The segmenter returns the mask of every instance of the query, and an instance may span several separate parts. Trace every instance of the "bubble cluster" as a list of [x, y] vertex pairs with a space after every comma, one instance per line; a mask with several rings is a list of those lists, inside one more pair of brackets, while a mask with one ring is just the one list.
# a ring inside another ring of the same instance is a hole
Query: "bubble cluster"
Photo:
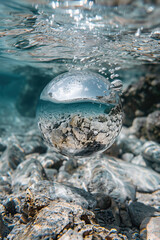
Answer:
[[41, 93], [37, 109], [37, 119], [39, 128], [46, 142], [57, 151], [68, 156], [89, 156], [97, 152], [103, 152], [112, 145], [121, 130], [122, 122], [122, 109], [119, 94], [123, 85], [120, 80], [116, 80], [111, 83], [102, 76], [96, 73], [85, 71], [72, 71], [60, 75], [52, 80], [44, 89]]

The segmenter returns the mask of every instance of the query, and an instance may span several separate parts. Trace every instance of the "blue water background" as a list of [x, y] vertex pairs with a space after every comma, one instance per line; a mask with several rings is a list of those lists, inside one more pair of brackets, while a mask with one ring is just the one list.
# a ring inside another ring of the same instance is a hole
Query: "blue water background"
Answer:
[[[37, 1], [21, 0], [0, 0], [0, 99], [1, 109], [10, 105], [22, 105], [16, 109], [22, 109], [18, 112], [22, 113], [24, 104], [24, 111], [28, 111], [25, 104], [31, 106], [36, 104], [34, 100], [38, 98], [39, 93], [46, 83], [59, 74], [72, 69], [81, 70], [89, 70], [97, 72], [101, 74], [111, 81], [118, 78], [122, 80], [125, 86], [137, 80], [141, 76], [145, 75], [150, 66], [159, 66], [160, 52], [160, 40], [158, 35], [154, 34], [160, 26], [160, 19], [159, 17], [160, 7], [152, 4], [144, 4], [143, 1], [135, 1], [131, 4], [126, 6], [107, 6], [95, 4], [93, 1], [57, 1], [41, 0]], [[28, 95], [20, 104], [19, 103], [23, 97], [23, 93], [28, 91], [27, 87], [30, 88]], [[33, 112], [27, 116], [35, 116]]]

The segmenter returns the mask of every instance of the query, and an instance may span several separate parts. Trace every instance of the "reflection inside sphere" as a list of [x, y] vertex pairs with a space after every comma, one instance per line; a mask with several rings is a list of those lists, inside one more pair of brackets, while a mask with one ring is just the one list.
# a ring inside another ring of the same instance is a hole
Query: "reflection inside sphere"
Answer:
[[72, 72], [64, 73], [53, 79], [43, 90], [40, 97], [37, 109], [37, 117], [38, 125], [46, 142], [57, 151], [58, 151], [67, 156], [88, 156], [98, 152], [103, 152], [112, 145], [119, 133], [122, 125], [122, 110], [119, 96], [122, 86], [121, 80], [116, 80], [111, 83], [99, 74], [85, 71], [74, 71]]

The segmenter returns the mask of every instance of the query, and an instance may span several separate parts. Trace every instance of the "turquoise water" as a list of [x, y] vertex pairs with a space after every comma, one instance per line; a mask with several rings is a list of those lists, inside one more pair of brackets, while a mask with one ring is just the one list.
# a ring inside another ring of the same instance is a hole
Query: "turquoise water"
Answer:
[[99, 73], [110, 81], [114, 80], [118, 78], [122, 80], [125, 86], [132, 82], [136, 81], [139, 77], [150, 71], [150, 65], [152, 68], [158, 68], [160, 56], [159, 39], [159, 34], [157, 33], [160, 22], [159, 14], [160, 10], [159, 6], [139, 0], [128, 5], [112, 6], [98, 4], [98, 1], [62, 1], [40, 0], [31, 1], [29, 0], [0, 0], [0, 92], [1, 102], [7, 101], [7, 107], [10, 102], [14, 103], [19, 113], [24, 116], [34, 117], [38, 98], [42, 89], [54, 77], [62, 73], [73, 69], [78, 70], [90, 70]]
[[40, 114], [44, 112], [48, 113], [47, 112], [53, 115], [55, 119], [58, 119], [59, 117], [62, 119], [66, 116], [70, 115], [71, 114], [78, 114], [82, 116], [91, 117], [96, 117], [101, 114], [106, 115], [111, 111], [111, 109], [115, 107], [114, 105], [108, 104], [99, 103], [93, 102], [87, 102], [83, 101], [83, 102], [70, 103], [66, 104], [62, 103], [55, 103], [53, 102], [40, 100], [38, 104], [37, 111], [37, 115], [42, 115]]

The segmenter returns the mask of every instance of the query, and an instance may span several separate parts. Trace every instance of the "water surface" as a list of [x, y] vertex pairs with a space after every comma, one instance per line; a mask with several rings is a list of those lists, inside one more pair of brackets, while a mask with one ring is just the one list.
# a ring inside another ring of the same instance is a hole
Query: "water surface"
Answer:
[[[110, 80], [119, 78], [125, 83], [129, 83], [136, 80], [140, 76], [145, 74], [148, 68], [147, 66], [159, 64], [160, 54], [159, 26], [160, 22], [159, 14], [160, 10], [159, 6], [151, 4], [143, 4], [143, 1], [133, 1], [131, 5], [109, 6], [95, 4], [93, 1], [63, 1], [37, 0], [33, 1], [27, 0], [1, 0], [0, 5], [0, 94], [4, 98], [12, 98], [13, 100], [24, 94], [24, 89], [26, 89], [26, 81], [32, 90], [27, 100], [34, 104], [32, 98], [33, 94], [37, 99], [40, 91], [37, 89], [37, 96], [35, 88], [41, 88], [56, 75], [72, 69], [81, 70], [89, 70], [98, 72]], [[24, 111], [21, 106], [21, 113]]]

